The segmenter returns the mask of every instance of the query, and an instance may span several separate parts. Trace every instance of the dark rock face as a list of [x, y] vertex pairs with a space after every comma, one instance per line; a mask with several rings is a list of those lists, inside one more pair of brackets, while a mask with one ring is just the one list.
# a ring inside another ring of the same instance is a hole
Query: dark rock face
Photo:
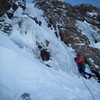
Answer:
[[24, 100], [31, 100], [30, 94], [28, 93], [24, 93], [21, 95], [21, 99]]
[[[100, 51], [99, 49], [96, 49], [89, 46], [90, 43], [87, 37], [79, 31], [75, 24], [76, 24], [76, 20], [85, 21], [89, 23], [95, 27], [100, 28], [100, 8], [93, 7], [92, 5], [84, 4], [75, 6], [71, 6], [70, 4], [63, 2], [55, 0], [38, 0], [35, 2], [35, 6], [44, 11], [44, 15], [46, 22], [47, 20], [48, 25], [51, 29], [54, 28], [56, 36], [61, 38], [61, 39], [67, 46], [71, 45], [71, 47], [75, 49], [76, 52], [81, 51], [85, 54], [84, 55], [89, 62], [91, 69], [92, 70], [96, 70], [96, 72], [100, 71]], [[96, 14], [93, 16], [90, 15], [91, 12], [95, 12]], [[84, 43], [84, 45], [76, 45], [80, 43]], [[96, 64], [99, 68], [96, 68], [95, 66]], [[98, 42], [99, 40], [98, 41], [96, 40], [95, 42]]]
[[9, 9], [10, 9], [11, 6], [9, 2], [7, 1], [9, 0], [0, 0], [0, 16], [1, 16]]
[[47, 50], [43, 49], [41, 51], [40, 49], [40, 54], [43, 61], [48, 61], [50, 58], [50, 54]]
[[45, 47], [43, 43], [41, 43], [41, 44], [37, 42], [36, 43], [37, 46], [39, 50], [41, 59], [44, 61], [49, 61], [51, 59], [51, 55], [47, 48], [48, 48], [49, 44], [49, 41], [47, 39], [45, 42], [46, 46]]
[[11, 7], [15, 12], [17, 8], [20, 7], [24, 10], [26, 9], [26, 1], [24, 0], [0, 0], [0, 16], [4, 15], [6, 13], [6, 11], [8, 16], [10, 19], [13, 13], [11, 13], [7, 12]]

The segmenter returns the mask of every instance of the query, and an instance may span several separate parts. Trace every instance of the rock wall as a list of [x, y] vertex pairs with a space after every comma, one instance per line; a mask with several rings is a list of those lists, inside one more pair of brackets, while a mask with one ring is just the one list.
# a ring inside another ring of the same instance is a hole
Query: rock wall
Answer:
[[[99, 73], [100, 69], [100, 49], [93, 48], [89, 46], [90, 42], [86, 36], [79, 31], [77, 26], [74, 24], [76, 24], [76, 20], [85, 21], [89, 23], [95, 27], [100, 28], [100, 8], [97, 8], [91, 5], [86, 4], [76, 5], [78, 6], [73, 6], [67, 3], [55, 0], [37, 0], [35, 4], [35, 6], [44, 11], [44, 17], [48, 24], [48, 27], [53, 28], [55, 31], [56, 36], [62, 40], [67, 46], [71, 46], [74, 50], [75, 48], [76, 53], [80, 51], [82, 52], [87, 60], [89, 65], [90, 65], [92, 71], [93, 70], [94, 70]], [[90, 12], [95, 13], [93, 16]], [[85, 44], [83, 45], [78, 45], [80, 44]], [[100, 74], [99, 75], [100, 77]]]

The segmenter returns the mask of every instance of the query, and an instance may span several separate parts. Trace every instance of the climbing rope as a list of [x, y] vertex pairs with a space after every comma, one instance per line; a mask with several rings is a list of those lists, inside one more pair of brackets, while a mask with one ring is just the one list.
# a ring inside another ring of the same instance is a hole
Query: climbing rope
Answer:
[[95, 99], [91, 91], [84, 80], [82, 76], [81, 79], [82, 77], [82, 80], [90, 93], [93, 99], [94, 100], [95, 100]]

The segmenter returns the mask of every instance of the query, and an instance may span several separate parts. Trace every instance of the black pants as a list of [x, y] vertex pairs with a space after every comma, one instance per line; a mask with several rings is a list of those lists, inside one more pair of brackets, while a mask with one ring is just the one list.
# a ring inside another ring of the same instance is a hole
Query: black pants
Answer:
[[83, 76], [88, 75], [88, 76], [93, 75], [87, 72], [85, 72], [85, 69], [86, 67], [84, 63], [79, 63], [81, 64], [76, 64], [78, 65], [78, 69], [79, 71]]

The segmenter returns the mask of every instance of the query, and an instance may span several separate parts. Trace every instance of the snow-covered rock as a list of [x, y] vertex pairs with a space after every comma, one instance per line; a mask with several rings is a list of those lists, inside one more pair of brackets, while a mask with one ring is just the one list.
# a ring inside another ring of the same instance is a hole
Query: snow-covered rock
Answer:
[[[86, 54], [91, 54], [98, 59], [99, 55], [99, 49], [95, 49], [96, 45], [93, 44], [99, 45], [99, 40], [97, 35], [96, 35], [99, 30], [96, 26], [91, 25], [91, 23], [85, 21], [83, 22], [78, 19], [82, 19], [82, 16], [78, 17], [77, 21], [72, 17], [76, 17], [75, 13], [70, 12], [75, 10], [73, 10], [71, 5], [63, 2], [56, 3], [56, 1], [50, 0], [40, 0], [33, 4], [27, 4], [25, 10], [20, 5], [17, 9], [13, 11], [13, 15], [9, 20], [9, 16], [6, 14], [2, 16], [3, 21], [0, 21], [0, 100], [57, 100], [87, 100], [95, 98], [97, 100], [99, 100], [100, 96], [100, 87], [98, 83], [94, 79], [88, 80], [82, 79], [77, 69], [77, 66], [74, 60], [75, 54], [75, 50], [79, 49], [84, 50], [88, 49]], [[91, 56], [90, 60], [95, 66], [99, 70], [99, 66], [94, 61]], [[25, 0], [17, 0], [15, 4], [16, 4], [21, 2]], [[8, 12], [11, 13], [13, 9], [12, 7]], [[83, 47], [86, 42], [87, 46]], [[74, 45], [76, 47], [73, 49]], [[95, 41], [96, 38], [97, 44]], [[89, 29], [87, 32], [87, 28]], [[95, 35], [93, 33], [94, 31]]]

